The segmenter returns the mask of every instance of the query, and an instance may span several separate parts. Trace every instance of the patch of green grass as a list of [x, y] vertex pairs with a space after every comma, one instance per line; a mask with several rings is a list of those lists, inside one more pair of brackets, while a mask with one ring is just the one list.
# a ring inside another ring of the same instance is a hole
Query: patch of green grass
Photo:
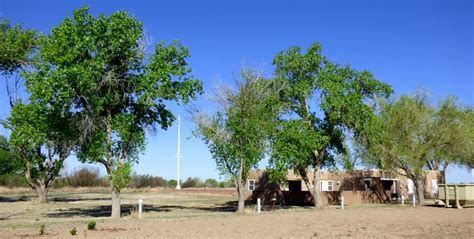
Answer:
[[40, 226], [39, 233], [41, 235], [45, 235], [45, 224], [41, 224]]
[[77, 235], [77, 230], [75, 226], [74, 228], [69, 231], [71, 235], [74, 235], [72, 236]]
[[87, 229], [90, 230], [96, 230], [96, 221], [90, 221], [87, 225]]

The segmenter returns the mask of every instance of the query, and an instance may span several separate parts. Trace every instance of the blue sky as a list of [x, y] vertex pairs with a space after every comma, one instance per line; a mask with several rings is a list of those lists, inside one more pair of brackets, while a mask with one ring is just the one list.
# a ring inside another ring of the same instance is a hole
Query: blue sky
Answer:
[[[413, 93], [418, 87], [429, 88], [434, 100], [455, 94], [464, 104], [474, 105], [474, 78], [473, 1], [445, 0], [441, 1], [242, 1], [46, 1], [0, 0], [0, 17], [9, 19], [13, 23], [22, 23], [27, 28], [37, 29], [46, 34], [67, 16], [71, 16], [73, 9], [89, 4], [92, 14], [109, 14], [118, 10], [128, 11], [143, 22], [147, 34], [155, 43], [162, 40], [169, 42], [177, 38], [190, 49], [192, 55], [189, 60], [194, 76], [203, 81], [205, 90], [210, 90], [216, 81], [231, 82], [232, 78], [243, 65], [254, 66], [265, 71], [270, 76], [273, 69], [271, 62], [276, 53], [296, 45], [306, 48], [314, 42], [322, 43], [324, 54], [337, 63], [348, 64], [357, 69], [368, 69], [380, 80], [392, 85], [397, 95]], [[171, 178], [175, 177], [176, 130], [174, 126], [168, 130], [148, 135], [148, 146], [134, 170], [138, 173], [144, 173]], [[182, 178], [190, 176], [219, 178], [214, 162], [204, 144], [191, 135], [193, 124], [186, 120], [183, 107], [172, 105], [173, 112], [183, 115], [182, 132]], [[450, 168], [446, 179], [451, 182], [474, 181], [465, 168]], [[4, 83], [0, 87], [0, 116], [5, 117], [9, 111]], [[68, 170], [78, 166], [74, 158], [67, 162]], [[9, 133], [1, 128], [0, 134]]]

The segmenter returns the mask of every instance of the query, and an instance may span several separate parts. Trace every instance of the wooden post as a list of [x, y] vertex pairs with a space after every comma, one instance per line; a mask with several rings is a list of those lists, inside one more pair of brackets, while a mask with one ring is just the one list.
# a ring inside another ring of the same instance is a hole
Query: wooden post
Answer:
[[257, 213], [260, 214], [261, 210], [261, 199], [259, 198], [257, 198]]
[[403, 194], [401, 197], [401, 205], [404, 206], [405, 198]]
[[341, 196], [341, 209], [344, 209], [344, 196]]
[[460, 209], [462, 208], [459, 201], [459, 194], [458, 185], [456, 185], [454, 186], [455, 194], [455, 200], [456, 206], [459, 210]]
[[142, 215], [142, 210], [143, 200], [141, 199], [139, 199], [138, 215], [138, 218], [141, 219]]
[[446, 208], [450, 206], [449, 203], [449, 187], [446, 183], [444, 186], [445, 194], [445, 199], [446, 201], [445, 206]]

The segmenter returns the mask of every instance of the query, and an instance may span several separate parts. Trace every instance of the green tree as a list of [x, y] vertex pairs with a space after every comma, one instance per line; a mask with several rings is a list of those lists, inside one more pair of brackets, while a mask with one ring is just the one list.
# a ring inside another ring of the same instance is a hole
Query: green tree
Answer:
[[[316, 208], [322, 208], [320, 193], [320, 174], [322, 167], [334, 165], [337, 157], [349, 153], [344, 140], [347, 134], [358, 134], [368, 128], [374, 110], [372, 104], [375, 97], [386, 97], [392, 92], [391, 87], [375, 79], [370, 72], [354, 70], [348, 66], [342, 66], [332, 63], [321, 54], [321, 46], [316, 43], [307, 49], [306, 53], [302, 53], [300, 47], [293, 47], [284, 52], [279, 53], [274, 59], [273, 63], [276, 68], [276, 81], [280, 81], [284, 87], [280, 99], [286, 107], [286, 111], [282, 115], [278, 133], [274, 139], [272, 156], [270, 162], [270, 176], [273, 181], [282, 182], [290, 169], [301, 175], [313, 197]], [[311, 169], [313, 177], [309, 177]]]
[[204, 185], [206, 187], [214, 187], [214, 188], [218, 187], [218, 183], [216, 179], [210, 178], [209, 178], [205, 180]]
[[0, 175], [11, 174], [17, 174], [21, 172], [22, 170], [21, 162], [18, 160], [12, 152], [12, 148], [7, 138], [2, 135], [0, 135]]
[[[0, 25], [0, 72], [7, 76], [7, 81], [11, 75], [15, 78], [14, 87], [12, 91], [10, 83], [6, 82], [6, 87], [12, 112], [10, 117], [6, 120], [2, 120], [3, 126], [13, 131], [10, 137], [10, 151], [12, 155], [11, 162], [1, 165], [15, 165], [18, 171], [23, 172], [29, 185], [38, 193], [40, 203], [47, 203], [47, 194], [49, 189], [62, 166], [64, 161], [71, 152], [73, 145], [70, 137], [74, 136], [68, 127], [71, 121], [70, 114], [64, 114], [60, 104], [65, 102], [48, 102], [32, 98], [29, 99], [30, 103], [26, 104], [22, 103], [18, 91], [23, 85], [20, 73], [34, 64], [37, 59], [33, 57], [35, 51], [42, 38], [36, 31], [23, 29], [21, 25], [10, 26], [8, 20], [1, 20]], [[27, 85], [27, 90], [32, 90], [31, 85]]]
[[241, 213], [244, 212], [244, 191], [247, 179], [250, 169], [255, 168], [260, 160], [265, 156], [268, 148], [268, 138], [273, 129], [279, 109], [277, 97], [277, 88], [273, 85], [271, 81], [263, 79], [250, 70], [242, 70], [241, 79], [237, 80], [235, 89], [223, 85], [219, 86], [215, 95], [215, 100], [219, 106], [217, 112], [211, 115], [199, 114], [195, 116], [198, 126], [197, 133], [207, 144], [221, 174], [229, 176], [232, 181], [235, 185], [238, 191], [238, 207], [237, 212]]
[[14, 156], [21, 164], [21, 168], [26, 178], [27, 183], [33, 188], [38, 195], [39, 203], [46, 203], [48, 192], [63, 165], [64, 161], [70, 154], [77, 141], [77, 134], [72, 127], [74, 123], [73, 113], [68, 112], [63, 109], [53, 102], [46, 103], [39, 101], [34, 101], [31, 100], [30, 104], [16, 103], [13, 108], [10, 116], [4, 124], [5, 127], [11, 130], [10, 141], [10, 146]]
[[372, 134], [360, 135], [357, 140], [357, 146], [366, 163], [401, 174], [412, 180], [415, 186], [417, 199], [420, 204], [424, 202], [424, 169], [439, 170], [446, 170], [449, 164], [457, 164], [472, 165], [474, 157], [474, 116], [472, 108], [465, 107], [459, 104], [453, 96], [441, 101], [438, 107], [433, 107], [425, 93], [420, 92], [413, 96], [402, 96], [395, 100], [383, 101], [379, 112], [376, 118]]
[[167, 46], [161, 42], [156, 45], [152, 54], [146, 54], [147, 43], [141, 22], [127, 13], [122, 11], [106, 16], [101, 14], [97, 18], [89, 14], [88, 7], [75, 10], [72, 18], [67, 18], [58, 26], [52, 29], [51, 33], [41, 44], [38, 51], [39, 63], [35, 65], [35, 70], [26, 75], [28, 79], [33, 79], [30, 84], [37, 85], [31, 93], [34, 98], [40, 98], [45, 101], [65, 100], [70, 111], [78, 115], [77, 130], [81, 132], [79, 144], [77, 148], [77, 156], [81, 161], [100, 163], [105, 167], [111, 183], [112, 199], [112, 218], [120, 218], [120, 190], [128, 184], [132, 164], [138, 161], [138, 154], [145, 148], [145, 129], [160, 127], [166, 130], [172, 123], [175, 116], [166, 108], [166, 102], [186, 103], [194, 99], [202, 90], [201, 82], [192, 77], [186, 60], [189, 56], [189, 50], [176, 41]]
[[175, 188], [177, 185], [177, 181], [173, 179], [170, 179], [168, 182], [168, 186], [172, 188]]

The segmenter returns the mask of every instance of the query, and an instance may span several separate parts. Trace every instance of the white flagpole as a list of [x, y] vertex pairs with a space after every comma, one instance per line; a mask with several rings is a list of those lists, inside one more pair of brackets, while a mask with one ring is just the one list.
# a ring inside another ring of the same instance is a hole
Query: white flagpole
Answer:
[[180, 182], [180, 156], [181, 158], [180, 151], [180, 116], [178, 116], [177, 125], [178, 130], [177, 152], [176, 159], [177, 157], [177, 182], [176, 189], [181, 189]]

